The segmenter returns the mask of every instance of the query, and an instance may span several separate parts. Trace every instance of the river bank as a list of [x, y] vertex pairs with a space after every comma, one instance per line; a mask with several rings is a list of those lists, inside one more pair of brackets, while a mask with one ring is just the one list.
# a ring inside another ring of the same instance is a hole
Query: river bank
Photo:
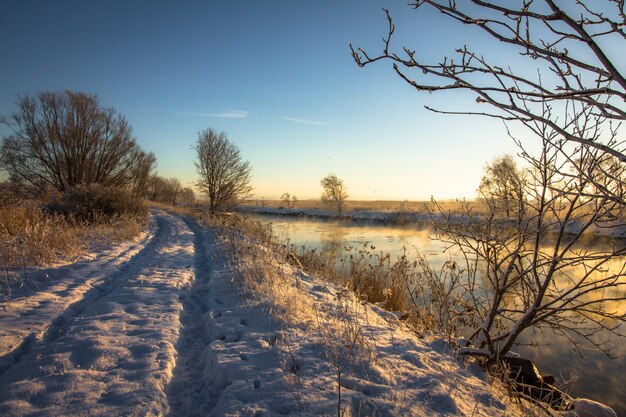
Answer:
[[[405, 254], [412, 263], [418, 251], [427, 257], [429, 262], [434, 269], [438, 269], [451, 258], [444, 251], [445, 247], [442, 243], [430, 238], [434, 230], [428, 224], [420, 223], [400, 225], [391, 225], [378, 222], [369, 222], [335, 219], [323, 217], [250, 214], [255, 218], [272, 224], [273, 234], [297, 249], [301, 247], [322, 251], [328, 248], [355, 248], [356, 252], [365, 246], [376, 248], [371, 252], [391, 254], [391, 260]], [[515, 348], [517, 352], [537, 363], [541, 371], [555, 375], [568, 392], [575, 396], [584, 396], [597, 399], [613, 406], [617, 410], [626, 411], [626, 404], [621, 394], [622, 386], [620, 379], [626, 371], [626, 347], [617, 335], [607, 340], [614, 348], [613, 353], [621, 359], [613, 360], [596, 350], [573, 350], [571, 344], [566, 340], [561, 340], [551, 333], [532, 332], [523, 341], [536, 344], [540, 346], [521, 345]], [[607, 245], [611, 246], [614, 238], [599, 237], [585, 242], [592, 248], [601, 249]], [[619, 260], [615, 260], [608, 268], [620, 268]], [[353, 253], [355, 257], [359, 255], [353, 251], [345, 252], [346, 259]]]
[[[289, 217], [347, 221], [365, 223], [375, 223], [387, 225], [433, 224], [444, 221], [456, 224], [469, 224], [480, 221], [482, 214], [461, 214], [457, 212], [437, 213], [429, 213], [426, 209], [422, 211], [384, 210], [352, 210], [341, 212], [313, 207], [314, 208], [295, 208], [244, 205], [236, 206], [236, 212], [263, 215], [284, 216]], [[592, 225], [585, 233], [589, 235], [626, 239], [626, 224], [621, 223], [614, 225]], [[576, 222], [571, 222], [566, 229], [567, 233], [576, 234], [581, 229], [582, 225]]]

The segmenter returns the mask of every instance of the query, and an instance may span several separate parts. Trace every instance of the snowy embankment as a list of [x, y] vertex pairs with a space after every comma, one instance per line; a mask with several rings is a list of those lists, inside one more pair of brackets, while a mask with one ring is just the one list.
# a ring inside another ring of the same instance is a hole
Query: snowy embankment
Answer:
[[[51, 280], [38, 287], [31, 286], [1, 303], [5, 310], [0, 317], [0, 335], [6, 342], [0, 374], [0, 416], [127, 416], [131, 415], [214, 416], [328, 415], [375, 416], [517, 416], [530, 415], [488, 384], [486, 375], [475, 366], [462, 361], [442, 339], [419, 339], [390, 313], [361, 302], [341, 288], [323, 283], [278, 260], [272, 253], [246, 239], [218, 238], [214, 230], [197, 226], [194, 221], [155, 210], [151, 231], [144, 239], [95, 256], [93, 262], [45, 270]], [[224, 248], [234, 243], [242, 246], [236, 258], [230, 258]]]
[[[349, 211], [341, 213], [334, 211], [311, 208], [309, 209], [262, 207], [256, 206], [238, 206], [237, 211], [244, 213], [250, 213], [270, 215], [297, 216], [327, 219], [345, 220], [359, 222], [374, 222], [387, 224], [431, 223], [434, 221], [444, 221], [443, 216], [438, 214], [419, 213], [410, 211]], [[588, 228], [586, 232], [591, 235], [619, 238], [626, 238], [626, 225], [622, 221], [617, 225], [605, 225], [603, 226], [593, 225]], [[475, 218], [470, 218], [466, 215], [456, 214], [446, 214], [445, 221], [460, 224], [466, 224]], [[582, 226], [581, 223], [573, 222], [565, 228], [568, 233], [575, 234], [579, 232]]]

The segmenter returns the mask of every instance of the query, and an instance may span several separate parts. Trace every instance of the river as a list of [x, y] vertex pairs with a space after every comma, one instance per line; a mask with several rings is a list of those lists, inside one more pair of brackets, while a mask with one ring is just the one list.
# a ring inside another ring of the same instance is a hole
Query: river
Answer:
[[[560, 387], [574, 397], [589, 398], [612, 406], [619, 416], [626, 417], [626, 344], [624, 338], [608, 334], [602, 335], [618, 359], [610, 359], [604, 353], [589, 349], [573, 350], [570, 343], [552, 334], [525, 334], [525, 340], [536, 342], [538, 346], [517, 346], [515, 350], [523, 356], [534, 361], [542, 373], [552, 374], [561, 382]], [[335, 245], [361, 247], [366, 243], [375, 247], [375, 251], [397, 255], [405, 248], [408, 257], [418, 250], [428, 258], [430, 264], [434, 266], [440, 265], [450, 258], [451, 254], [445, 253], [442, 243], [430, 238], [432, 230], [429, 224], [389, 225], [285, 216], [250, 214], [255, 218], [272, 223], [274, 234], [293, 245], [311, 248], [320, 248], [326, 245]], [[609, 244], [601, 241], [592, 244]]]

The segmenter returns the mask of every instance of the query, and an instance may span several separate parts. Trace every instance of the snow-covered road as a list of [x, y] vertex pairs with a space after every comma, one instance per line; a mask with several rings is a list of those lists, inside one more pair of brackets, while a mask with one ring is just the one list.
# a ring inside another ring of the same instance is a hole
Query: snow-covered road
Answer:
[[[60, 271], [50, 270], [57, 280], [54, 285], [18, 298], [8, 306], [0, 321], [3, 337], [14, 328], [13, 342], [19, 334], [29, 333], [19, 347], [7, 343], [0, 378], [0, 415], [161, 415], [167, 411], [169, 403], [165, 391], [176, 362], [176, 345], [180, 327], [179, 318], [183, 306], [180, 300], [181, 291], [193, 282], [195, 273], [194, 244], [197, 238], [181, 218], [157, 211], [153, 217], [152, 233], [144, 240], [132, 245], [121, 253], [95, 260], [87, 266], [75, 266], [66, 276]], [[76, 274], [83, 274], [82, 279], [75, 279]]]

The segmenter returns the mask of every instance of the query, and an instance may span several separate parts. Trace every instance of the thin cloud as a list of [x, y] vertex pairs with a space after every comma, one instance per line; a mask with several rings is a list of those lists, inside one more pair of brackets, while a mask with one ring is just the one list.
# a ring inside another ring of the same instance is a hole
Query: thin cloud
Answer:
[[231, 118], [235, 119], [240, 118], [246, 118], [250, 114], [246, 111], [238, 110], [224, 110], [217, 113], [207, 113], [185, 112], [174, 112], [174, 114], [188, 116], [207, 117]]
[[243, 118], [248, 117], [249, 113], [247, 111], [237, 110], [225, 110], [218, 113], [212, 114], [210, 115], [214, 117], [229, 118]]
[[316, 125], [324, 125], [328, 124], [326, 122], [311, 120], [298, 118], [286, 117], [282, 117], [283, 120], [291, 121], [292, 122], [301, 124]]

